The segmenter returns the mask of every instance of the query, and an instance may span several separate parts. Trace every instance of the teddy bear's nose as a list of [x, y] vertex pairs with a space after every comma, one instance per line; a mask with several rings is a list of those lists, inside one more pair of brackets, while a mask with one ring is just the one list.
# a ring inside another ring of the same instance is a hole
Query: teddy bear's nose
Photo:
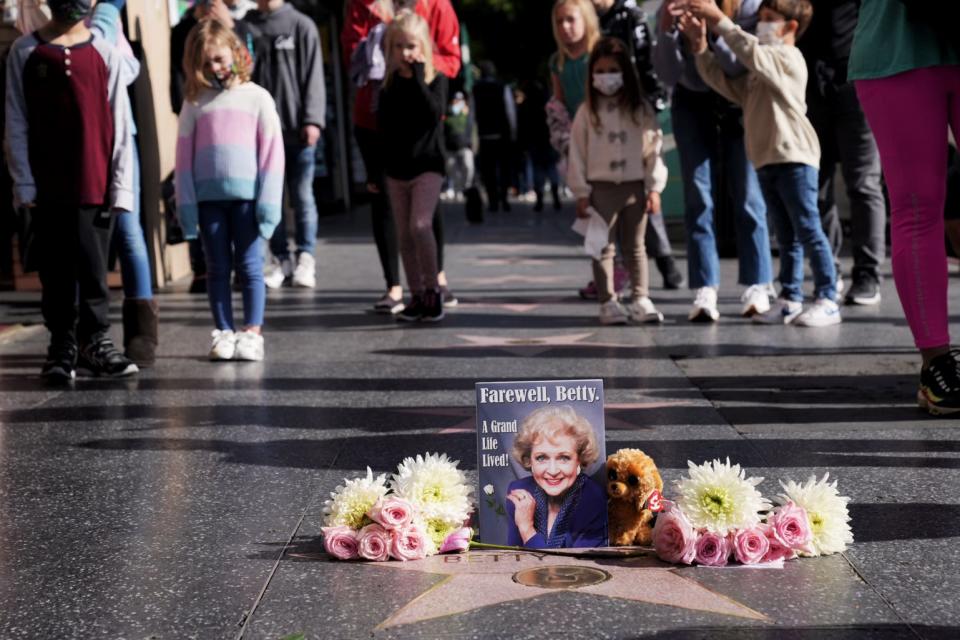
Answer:
[[626, 494], [627, 489], [626, 485], [620, 482], [611, 482], [608, 486], [608, 490], [610, 494], [616, 497], [619, 497]]

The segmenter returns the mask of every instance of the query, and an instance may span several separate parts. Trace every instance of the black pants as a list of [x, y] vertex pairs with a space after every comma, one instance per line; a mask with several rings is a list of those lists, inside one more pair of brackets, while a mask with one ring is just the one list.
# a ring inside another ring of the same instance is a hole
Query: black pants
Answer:
[[491, 210], [496, 210], [501, 204], [507, 204], [507, 190], [510, 185], [511, 173], [511, 166], [510, 143], [501, 139], [482, 139], [480, 143], [477, 161], [479, 174], [485, 190]]
[[84, 346], [92, 337], [109, 329], [109, 293], [106, 281], [108, 248], [111, 234], [112, 215], [98, 207], [67, 208], [41, 205], [35, 210], [36, 248], [38, 255], [38, 269], [42, 287], [41, 306], [45, 324], [50, 332], [53, 341], [72, 341]]
[[[851, 240], [854, 263], [853, 279], [866, 275], [879, 279], [879, 266], [885, 259], [885, 244], [886, 206], [882, 191], [880, 158], [874, 138], [861, 108], [852, 82], [836, 85], [828, 81], [822, 81], [808, 90], [808, 114], [820, 141], [821, 147], [818, 206], [824, 228], [836, 261], [844, 239], [835, 197], [835, 183], [836, 165], [839, 161], [851, 208]], [[818, 79], [811, 76], [810, 83], [816, 83]]]
[[[364, 164], [368, 183], [376, 186], [379, 192], [370, 194], [372, 229], [387, 288], [401, 285], [399, 266], [399, 246], [395, 226], [386, 193], [383, 166], [383, 156], [386, 151], [382, 136], [376, 131], [355, 126], [354, 133]], [[438, 269], [443, 271], [443, 223], [439, 208], [433, 218], [433, 230], [438, 252]]]

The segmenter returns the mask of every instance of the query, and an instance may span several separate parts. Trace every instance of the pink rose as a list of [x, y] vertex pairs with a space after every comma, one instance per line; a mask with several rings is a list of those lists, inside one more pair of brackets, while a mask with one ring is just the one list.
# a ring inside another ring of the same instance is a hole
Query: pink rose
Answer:
[[323, 527], [322, 530], [324, 542], [324, 547], [328, 555], [340, 560], [350, 560], [358, 557], [358, 545], [356, 532], [348, 526], [338, 526], [334, 527]]
[[670, 508], [669, 510], [658, 515], [652, 533], [654, 549], [661, 560], [672, 563], [692, 564], [695, 556], [695, 544], [698, 536], [692, 526], [679, 508]]
[[399, 529], [404, 527], [412, 521], [414, 512], [414, 507], [407, 501], [400, 498], [392, 497], [386, 497], [379, 500], [370, 510], [368, 514], [373, 521], [381, 525], [388, 530]]
[[402, 529], [396, 529], [390, 532], [391, 538], [391, 544], [390, 555], [395, 559], [403, 561], [421, 559], [426, 557], [428, 544], [428, 540], [426, 535], [419, 527], [413, 526], [408, 526]]
[[760, 562], [765, 556], [769, 550], [770, 545], [765, 533], [761, 528], [756, 526], [746, 529], [738, 530], [735, 535], [733, 541], [734, 553], [737, 560], [744, 564], [754, 564]]
[[728, 560], [731, 552], [731, 547], [729, 539], [725, 536], [715, 533], [706, 531], [701, 533], [695, 544], [695, 559], [697, 563], [706, 566], [724, 566], [728, 564]]
[[376, 561], [385, 561], [389, 559], [391, 544], [390, 535], [383, 527], [377, 524], [371, 524], [362, 528], [357, 535], [359, 557], [365, 560]]
[[472, 535], [472, 529], [468, 527], [464, 527], [456, 530], [447, 536], [440, 548], [438, 553], [457, 552], [465, 551], [469, 548]]
[[813, 549], [811, 545], [813, 537], [806, 511], [791, 501], [774, 510], [767, 518], [767, 522], [773, 530], [773, 534], [782, 545], [799, 552], [813, 553]]
[[779, 541], [774, 533], [772, 526], [763, 524], [758, 526], [764, 533], [768, 541], [769, 547], [767, 552], [763, 557], [762, 562], [772, 562], [784, 559], [784, 560], [796, 557], [796, 552], [792, 549], [784, 545]]

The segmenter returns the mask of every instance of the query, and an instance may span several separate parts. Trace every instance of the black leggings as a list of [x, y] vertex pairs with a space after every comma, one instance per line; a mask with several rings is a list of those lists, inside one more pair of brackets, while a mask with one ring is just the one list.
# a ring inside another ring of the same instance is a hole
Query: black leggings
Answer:
[[[364, 163], [369, 183], [377, 186], [379, 192], [370, 194], [373, 235], [386, 282], [387, 287], [401, 286], [399, 267], [399, 248], [395, 226], [386, 193], [383, 169], [383, 154], [385, 149], [381, 135], [376, 131], [355, 126], [354, 134]], [[437, 246], [438, 268], [441, 272], [444, 268], [443, 233], [442, 213], [441, 215], [439, 202], [433, 220], [433, 230]]]

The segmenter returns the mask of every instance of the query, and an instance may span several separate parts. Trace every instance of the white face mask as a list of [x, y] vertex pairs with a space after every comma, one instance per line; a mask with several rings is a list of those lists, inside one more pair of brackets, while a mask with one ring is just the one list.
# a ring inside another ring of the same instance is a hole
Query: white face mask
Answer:
[[593, 74], [593, 87], [606, 96], [614, 96], [623, 86], [623, 74], [619, 72], [614, 73], [597, 73]]
[[777, 45], [782, 44], [783, 40], [779, 34], [784, 24], [783, 20], [774, 22], [768, 21], [762, 21], [757, 23], [756, 33], [759, 43], [763, 45]]

